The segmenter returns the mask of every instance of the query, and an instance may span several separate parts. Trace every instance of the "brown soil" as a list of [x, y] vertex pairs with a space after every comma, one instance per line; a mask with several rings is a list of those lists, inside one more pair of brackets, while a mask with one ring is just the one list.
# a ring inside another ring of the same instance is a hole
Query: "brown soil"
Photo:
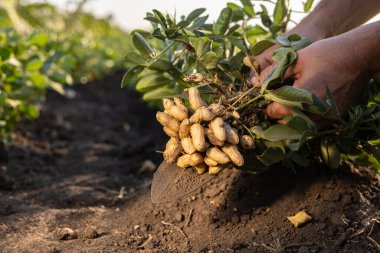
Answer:
[[[352, 169], [343, 165], [339, 170], [331, 171], [320, 168], [300, 169], [296, 174], [284, 168], [278, 167], [259, 175], [250, 175], [231, 170], [225, 171], [214, 180], [188, 197], [166, 204], [152, 204], [150, 200], [150, 187], [153, 174], [150, 166], [140, 169], [145, 161], [150, 160], [157, 165], [162, 161], [156, 150], [161, 150], [165, 139], [154, 119], [154, 111], [147, 108], [133, 91], [119, 89], [121, 75], [88, 85], [75, 87], [75, 98], [63, 97], [50, 93], [39, 120], [25, 123], [14, 135], [14, 146], [9, 149], [9, 161], [0, 174], [0, 252], [236, 252], [378, 252], [380, 243], [379, 178], [367, 169]], [[294, 228], [286, 217], [304, 209], [314, 219], [298, 228]]]

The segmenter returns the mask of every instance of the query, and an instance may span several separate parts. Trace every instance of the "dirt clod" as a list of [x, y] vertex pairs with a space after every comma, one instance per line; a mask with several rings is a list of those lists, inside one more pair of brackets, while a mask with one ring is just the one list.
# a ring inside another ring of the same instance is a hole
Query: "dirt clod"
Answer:
[[83, 233], [84, 237], [84, 238], [89, 239], [93, 239], [97, 237], [98, 235], [98, 233], [96, 227], [90, 226], [86, 228]]
[[70, 228], [66, 228], [68, 227], [64, 228], [58, 228], [54, 230], [51, 234], [51, 238], [54, 240], [71, 240], [79, 238], [77, 232]]

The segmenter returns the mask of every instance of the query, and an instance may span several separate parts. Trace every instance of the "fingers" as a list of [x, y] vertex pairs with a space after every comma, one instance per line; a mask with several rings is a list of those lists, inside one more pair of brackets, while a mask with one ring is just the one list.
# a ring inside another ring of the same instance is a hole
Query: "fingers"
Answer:
[[273, 69], [275, 66], [275, 64], [273, 64], [262, 70], [258, 80], [254, 75], [251, 79], [251, 83], [256, 87], [261, 87], [262, 84], [265, 79]]
[[275, 119], [282, 119], [286, 116], [291, 115], [291, 108], [287, 106], [275, 102], [273, 103], [272, 103], [266, 108], [266, 112], [270, 118]]

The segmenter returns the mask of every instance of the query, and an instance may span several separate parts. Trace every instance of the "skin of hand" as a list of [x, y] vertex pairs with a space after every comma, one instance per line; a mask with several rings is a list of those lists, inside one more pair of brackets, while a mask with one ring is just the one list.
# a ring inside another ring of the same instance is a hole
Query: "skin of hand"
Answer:
[[[366, 87], [369, 80], [375, 72], [380, 70], [377, 62], [380, 56], [380, 50], [377, 45], [376, 41], [379, 41], [380, 22], [364, 26], [347, 33], [327, 39], [321, 40], [297, 52], [297, 60], [288, 70], [285, 75], [285, 79], [289, 78], [294, 79], [294, 87], [305, 89], [323, 99], [325, 98], [326, 85], [328, 86], [337, 104], [338, 108], [343, 115], [347, 112], [350, 106], [355, 103]], [[272, 103], [267, 108], [267, 114], [274, 119], [281, 119], [285, 116], [290, 114], [290, 108], [286, 106], [276, 103]], [[272, 64], [262, 72], [259, 79], [264, 80], [276, 64]]]

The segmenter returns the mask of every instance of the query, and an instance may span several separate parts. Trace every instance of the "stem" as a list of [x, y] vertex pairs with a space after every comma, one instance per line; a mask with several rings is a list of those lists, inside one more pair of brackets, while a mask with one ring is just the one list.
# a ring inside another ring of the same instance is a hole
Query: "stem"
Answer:
[[253, 98], [244, 104], [238, 107], [237, 110], [239, 110], [245, 107], [255, 101], [265, 96], [261, 94]]
[[226, 109], [226, 111], [230, 110], [235, 105], [242, 99], [252, 91], [255, 87], [253, 87], [249, 89], [245, 92], [234, 102]]

